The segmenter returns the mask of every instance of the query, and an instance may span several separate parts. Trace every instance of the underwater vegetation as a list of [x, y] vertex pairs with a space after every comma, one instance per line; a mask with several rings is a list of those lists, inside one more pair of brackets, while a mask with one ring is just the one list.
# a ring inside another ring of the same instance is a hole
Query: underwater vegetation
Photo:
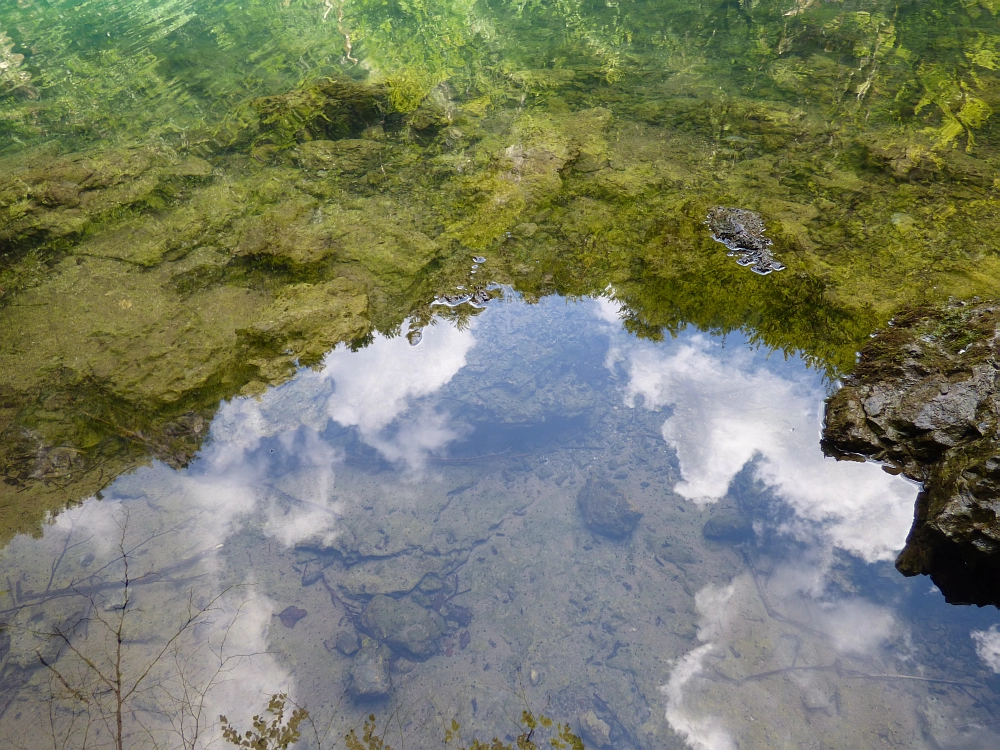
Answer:
[[[223, 738], [228, 745], [255, 750], [287, 750], [301, 740], [300, 725], [311, 720], [308, 709], [296, 707], [286, 721], [285, 713], [289, 700], [285, 693], [273, 695], [264, 713], [253, 717], [253, 729], [240, 733], [225, 716], [219, 717], [223, 727]], [[557, 723], [544, 714], [536, 714], [527, 709], [522, 712], [519, 723], [521, 730], [516, 738], [507, 743], [495, 737], [490, 743], [475, 738], [469, 744], [461, 741], [461, 726], [454, 718], [444, 732], [444, 745], [458, 747], [463, 750], [538, 750], [539, 746], [547, 745], [558, 750], [585, 750], [583, 740], [572, 732], [568, 724]], [[391, 717], [380, 729], [375, 714], [369, 714], [359, 736], [353, 728], [344, 738], [346, 750], [393, 750], [389, 742]], [[553, 735], [544, 744], [538, 736], [548, 731]], [[323, 742], [318, 739], [318, 747], [324, 747]]]
[[[634, 334], [655, 339], [691, 326], [716, 332], [743, 330], [760, 346], [803, 354], [832, 378], [849, 371], [869, 333], [903, 307], [957, 297], [997, 295], [1000, 276], [996, 127], [1000, 46], [993, 3], [774, 0], [704, 5], [692, 2], [305, 2], [179, 0], [115, 4], [21, 1], [0, 10], [0, 404], [1, 537], [37, 529], [41, 516], [98, 491], [119, 473], [153, 457], [181, 466], [197, 451], [217, 403], [282, 382], [342, 341], [361, 347], [376, 331], [396, 335], [409, 318], [411, 341], [438, 316], [467, 320], [482, 306], [432, 303], [506, 284], [531, 301], [547, 295], [609, 295], [620, 305], [623, 325]], [[759, 214], [771, 251], [788, 270], [760, 277], [735, 264], [703, 221], [720, 204]], [[488, 261], [471, 276], [472, 257]]]

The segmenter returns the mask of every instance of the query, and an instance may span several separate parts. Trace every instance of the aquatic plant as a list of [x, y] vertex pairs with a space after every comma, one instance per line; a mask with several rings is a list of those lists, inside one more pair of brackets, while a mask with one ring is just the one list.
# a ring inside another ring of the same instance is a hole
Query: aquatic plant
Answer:
[[[535, 735], [543, 730], [551, 730], [553, 735], [546, 744], [557, 750], [584, 750], [585, 746], [582, 739], [573, 733], [568, 723], [558, 723], [544, 714], [536, 714], [528, 709], [523, 709], [520, 719], [521, 732], [510, 742], [504, 742], [495, 737], [489, 743], [475, 738], [468, 745], [459, 740], [461, 727], [457, 720], [452, 720], [444, 735], [444, 745], [459, 745], [458, 750], [519, 750], [537, 750], [539, 742]], [[368, 749], [349, 747], [349, 750], [366, 750]]]
[[[241, 732], [234, 728], [225, 715], [219, 717], [223, 739], [229, 744], [250, 750], [285, 750], [298, 742], [301, 736], [299, 727], [308, 717], [308, 711], [300, 707], [295, 707], [286, 722], [285, 713], [288, 696], [284, 693], [279, 693], [272, 696], [263, 714], [253, 716], [252, 729]], [[270, 714], [270, 721], [265, 714]]]
[[[288, 694], [280, 693], [272, 696], [264, 713], [253, 716], [253, 729], [239, 732], [225, 716], [220, 716], [224, 739], [227, 744], [250, 750], [287, 750], [301, 739], [300, 726], [311, 719], [307, 710], [298, 706], [285, 721], [285, 712]], [[547, 745], [558, 750], [584, 750], [585, 746], [581, 738], [573, 733], [569, 724], [557, 723], [547, 716], [524, 709], [520, 719], [521, 731], [513, 741], [505, 742], [495, 737], [490, 743], [474, 738], [469, 744], [460, 740], [461, 725], [453, 718], [445, 731], [443, 743], [459, 750], [539, 750], [539, 741], [536, 735], [545, 730], [552, 730]], [[343, 737], [347, 750], [393, 750], [384, 731], [379, 730], [375, 714], [371, 714], [365, 719], [360, 738], [353, 728]], [[318, 747], [323, 744], [317, 736]], [[265, 713], [271, 716], [269, 721]]]

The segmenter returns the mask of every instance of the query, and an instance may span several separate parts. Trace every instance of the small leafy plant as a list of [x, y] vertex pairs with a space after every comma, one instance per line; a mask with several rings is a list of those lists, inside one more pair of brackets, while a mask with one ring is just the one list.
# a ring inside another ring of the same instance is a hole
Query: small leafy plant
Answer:
[[[523, 710], [521, 717], [522, 732], [515, 739], [513, 744], [504, 742], [495, 737], [489, 743], [474, 739], [470, 745], [461, 744], [460, 750], [538, 750], [538, 744], [535, 740], [535, 734], [539, 727], [547, 730], [554, 728], [555, 734], [547, 743], [557, 750], [585, 750], [585, 746], [581, 738], [572, 732], [569, 724], [557, 723], [544, 714], [534, 715], [530, 710]], [[450, 727], [445, 733], [445, 744], [450, 744], [459, 740], [460, 724], [453, 719]], [[350, 746], [348, 750], [360, 750]]]
[[241, 734], [229, 721], [226, 716], [220, 716], [225, 741], [234, 746], [251, 750], [286, 750], [300, 740], [299, 725], [308, 718], [308, 711], [303, 708], [295, 708], [285, 724], [285, 714], [287, 696], [284, 692], [272, 696], [266, 709], [266, 713], [271, 715], [270, 722], [263, 714], [253, 716], [253, 729]]

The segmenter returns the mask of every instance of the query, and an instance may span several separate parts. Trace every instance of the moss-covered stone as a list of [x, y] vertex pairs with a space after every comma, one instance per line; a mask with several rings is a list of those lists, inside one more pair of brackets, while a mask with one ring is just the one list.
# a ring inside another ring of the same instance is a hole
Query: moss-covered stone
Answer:
[[827, 453], [841, 458], [868, 458], [885, 463], [891, 473], [901, 473], [924, 484], [917, 499], [914, 525], [896, 565], [905, 575], [929, 575], [951, 603], [1000, 604], [1000, 524], [995, 503], [1000, 490], [1000, 445], [996, 432], [1000, 417], [1000, 353], [997, 349], [1000, 309], [995, 303], [953, 304], [940, 308], [921, 308], [900, 315], [862, 350], [858, 368], [828, 402], [822, 447]]
[[286, 94], [258, 98], [251, 103], [259, 117], [260, 129], [257, 143], [270, 143], [279, 147], [285, 147], [299, 141], [346, 138], [354, 134], [359, 134], [367, 128], [379, 124], [389, 110], [387, 90], [383, 87], [361, 83], [345, 77], [323, 79], [303, 88], [296, 89]]
[[44, 153], [5, 159], [0, 168], [0, 252], [10, 263], [16, 251], [35, 244], [79, 237], [99, 223], [129, 210], [162, 208], [188, 187], [211, 179], [213, 169], [207, 162], [192, 156], [182, 157], [168, 151], [144, 148], [96, 151], [78, 155], [55, 156]]

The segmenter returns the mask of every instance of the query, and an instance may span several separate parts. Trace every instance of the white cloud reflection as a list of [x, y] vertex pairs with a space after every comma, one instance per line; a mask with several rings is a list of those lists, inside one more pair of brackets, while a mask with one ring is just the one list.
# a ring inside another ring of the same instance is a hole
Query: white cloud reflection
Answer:
[[[810, 742], [822, 723], [838, 724], [839, 664], [862, 673], [878, 673], [908, 657], [908, 634], [892, 609], [864, 598], [839, 594], [829, 586], [830, 567], [838, 548], [868, 563], [890, 561], [905, 540], [911, 521], [917, 487], [870, 464], [838, 462], [823, 456], [819, 445], [825, 392], [816, 374], [766, 357], [737, 342], [736, 347], [705, 335], [688, 334], [663, 346], [637, 341], [619, 332], [615, 305], [602, 299], [599, 316], [613, 323], [608, 369], [623, 369], [628, 376], [622, 392], [627, 406], [666, 412], [661, 431], [665, 441], [677, 454], [681, 477], [673, 492], [698, 505], [713, 504], [727, 495], [735, 476], [747, 467], [794, 515], [777, 530], [807, 544], [772, 564], [765, 577], [752, 572], [739, 574], [726, 585], [707, 585], [696, 594], [700, 644], [678, 658], [663, 688], [667, 721], [696, 750], [773, 746], [773, 731], [783, 732], [787, 746]], [[893, 707], [894, 721], [917, 733], [915, 697]], [[856, 677], [855, 693], [876, 696], [881, 688], [875, 679]], [[862, 743], [865, 729], [842, 730], [844, 738], [856, 731]], [[786, 709], [802, 705], [801, 714]]]
[[[463, 430], [450, 424], [447, 416], [426, 405], [410, 410], [414, 400], [437, 392], [465, 366], [468, 353], [476, 342], [471, 330], [460, 330], [452, 325], [443, 323], [426, 328], [419, 346], [411, 346], [405, 336], [378, 339], [361, 351], [353, 352], [342, 346], [326, 356], [321, 376], [335, 384], [335, 391], [327, 403], [327, 411], [333, 420], [345, 427], [357, 426], [361, 439], [391, 461], [404, 462], [413, 469], [420, 469], [427, 456], [439, 452], [450, 443], [462, 436]], [[401, 417], [405, 417], [395, 430], [387, 429]]]
[[1000, 629], [997, 625], [993, 625], [989, 629], [981, 631], [971, 631], [971, 637], [975, 644], [978, 657], [992, 672], [1000, 674]]
[[[824, 393], [815, 376], [782, 374], [745, 346], [725, 347], [721, 340], [693, 334], [669, 346], [655, 346], [617, 336], [609, 356], [610, 363], [623, 362], [630, 378], [624, 392], [627, 405], [649, 409], [670, 408], [662, 429], [663, 438], [677, 452], [682, 478], [673, 491], [698, 504], [712, 503], [725, 496], [734, 477], [755, 457], [754, 473], [793, 508], [796, 519], [787, 530], [809, 539], [823, 534], [830, 543], [869, 562], [892, 559], [901, 546], [911, 523], [916, 487], [904, 479], [888, 475], [874, 464], [846, 463], [824, 457], [818, 444], [822, 427]], [[610, 303], [602, 300], [602, 314], [605, 319], [616, 315]]]
[[[199, 700], [200, 720], [181, 709], [173, 713], [142, 710], [137, 715], [156, 738], [177, 738], [181, 722], [201, 722], [202, 745], [218, 740], [217, 716], [225, 713], [241, 724], [275, 692], [295, 690], [292, 674], [268, 643], [278, 605], [257, 586], [252, 560], [257, 550], [240, 533], [262, 534], [287, 548], [305, 542], [329, 544], [337, 538], [344, 502], [336, 494], [337, 471], [345, 456], [324, 437], [330, 422], [357, 429], [358, 437], [390, 460], [418, 472], [428, 458], [464, 434], [447, 415], [427, 401], [462, 369], [475, 342], [472, 332], [441, 322], [426, 329], [420, 346], [411, 347], [405, 337], [378, 338], [367, 348], [355, 353], [341, 347], [330, 353], [319, 371], [302, 371], [295, 379], [256, 398], [236, 398], [220, 407], [201, 453], [186, 471], [178, 472], [158, 462], [118, 478], [99, 503], [93, 499], [54, 518], [41, 541], [18, 536], [2, 554], [9, 560], [16, 559], [18, 568], [44, 577], [22, 584], [28, 592], [43, 587], [50, 571], [57, 587], [65, 580], [87, 581], [97, 570], [115, 580], [121, 558], [119, 545], [123, 537], [138, 576], [161, 572], [177, 585], [136, 587], [135, 632], [142, 634], [129, 659], [139, 665], [156, 643], [169, 638], [189, 606], [211, 606], [150, 676], [149, 702], [176, 706], [194, 696]], [[34, 618], [18, 630], [12, 642], [15, 658], [34, 665], [47, 627], [79, 615], [64, 609], [77, 600], [66, 596], [24, 611]], [[104, 641], [86, 641], [82, 653], [100, 660]]]
[[[724, 586], [706, 585], [694, 597], [700, 620], [698, 638], [702, 643], [679, 658], [661, 690], [665, 697], [667, 722], [696, 750], [729, 750], [741, 747], [768, 747], [775, 732], [783, 736], [786, 747], [804, 747], [823, 730], [836, 730], [846, 746], [864, 746], [865, 738], [884, 720], [917, 732], [917, 695], [900, 694], [886, 714], [872, 715], [864, 704], [882, 698], [884, 688], [877, 678], [899, 654], [900, 623], [889, 609], [859, 598], [820, 601], [799, 590], [782, 590], [782, 583], [754, 581], [751, 574], [743, 573]], [[850, 673], [850, 691], [861, 705], [851, 708], [841, 692], [845, 686], [842, 673]], [[858, 718], [849, 726], [844, 725], [841, 710]], [[758, 584], [766, 591], [766, 602], [758, 593]]]

